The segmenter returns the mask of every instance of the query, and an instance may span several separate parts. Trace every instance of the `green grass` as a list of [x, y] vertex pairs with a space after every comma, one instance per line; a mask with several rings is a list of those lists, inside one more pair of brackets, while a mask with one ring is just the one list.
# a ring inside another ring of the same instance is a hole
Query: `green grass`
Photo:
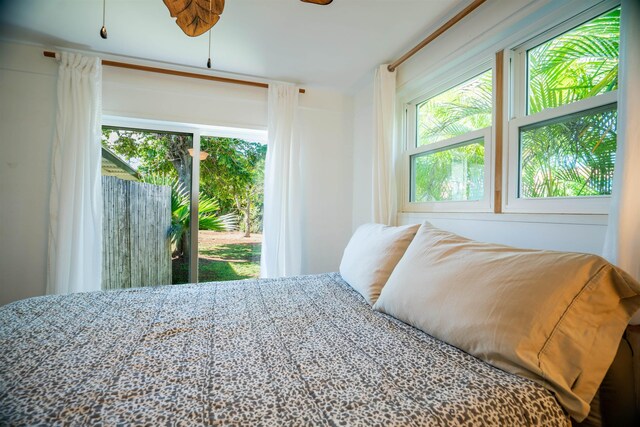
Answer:
[[260, 271], [260, 262], [261, 244], [257, 243], [249, 244], [232, 244], [218, 245], [202, 248], [199, 252], [199, 282], [215, 281], [238, 280], [259, 277]]
[[[261, 243], [248, 243], [246, 244], [225, 244], [221, 245], [205, 246], [200, 249], [199, 254], [198, 266], [199, 282], [238, 280], [260, 277], [260, 265]], [[172, 284], [189, 283], [188, 276], [188, 266], [178, 260], [174, 260], [173, 267], [173, 279]]]

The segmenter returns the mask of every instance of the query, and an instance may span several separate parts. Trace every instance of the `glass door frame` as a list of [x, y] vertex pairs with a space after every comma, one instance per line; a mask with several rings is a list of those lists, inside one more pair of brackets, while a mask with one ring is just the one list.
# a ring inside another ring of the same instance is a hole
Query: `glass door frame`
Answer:
[[198, 233], [199, 225], [198, 214], [200, 174], [200, 144], [201, 128], [194, 125], [176, 123], [145, 119], [136, 119], [124, 117], [107, 115], [103, 115], [101, 126], [146, 130], [173, 133], [190, 134], [192, 137], [192, 143], [193, 153], [192, 160], [190, 202], [190, 224], [189, 228], [190, 246], [188, 277], [188, 283], [197, 283], [198, 279]]

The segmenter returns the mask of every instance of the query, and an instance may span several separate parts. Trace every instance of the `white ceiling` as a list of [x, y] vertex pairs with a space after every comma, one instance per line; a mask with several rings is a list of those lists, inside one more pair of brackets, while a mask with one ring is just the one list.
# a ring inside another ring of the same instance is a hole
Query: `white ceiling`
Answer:
[[[213, 70], [344, 90], [348, 90], [378, 64], [391, 61], [413, 46], [445, 19], [467, 4], [469, 0], [335, 0], [329, 6], [319, 6], [294, 0], [226, 0], [225, 10], [212, 32], [212, 52]], [[98, 37], [102, 21], [102, 0], [0, 0], [0, 37], [64, 48], [76, 49], [189, 66], [206, 68], [208, 40], [206, 35], [194, 38], [187, 37], [174, 22], [162, 0], [106, 0], [108, 40]]]

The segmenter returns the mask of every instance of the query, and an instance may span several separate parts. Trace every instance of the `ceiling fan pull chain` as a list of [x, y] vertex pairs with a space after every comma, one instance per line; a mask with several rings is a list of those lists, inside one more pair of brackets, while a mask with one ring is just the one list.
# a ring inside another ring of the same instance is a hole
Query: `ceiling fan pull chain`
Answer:
[[106, 0], [103, 0], [103, 19], [102, 26], [99, 33], [102, 39], [107, 39], [107, 31], [105, 26], [106, 6]]
[[207, 63], [207, 68], [211, 69], [211, 28], [209, 31], [209, 55]]
[[[211, 69], [211, 28], [209, 28], [208, 35], [208, 55], [209, 53], [207, 64], [207, 68]], [[209, 19], [211, 19], [211, 11], [212, 9], [211, 4], [211, 0], [209, 0]]]

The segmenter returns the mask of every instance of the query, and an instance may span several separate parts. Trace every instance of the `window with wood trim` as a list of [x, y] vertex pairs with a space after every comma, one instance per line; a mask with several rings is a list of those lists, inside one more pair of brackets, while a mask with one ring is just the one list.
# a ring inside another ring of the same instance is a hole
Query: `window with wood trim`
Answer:
[[407, 134], [408, 146], [404, 154], [407, 187], [404, 211], [490, 211], [491, 181], [490, 169], [492, 148], [493, 98], [493, 67], [487, 64], [442, 85], [437, 89], [407, 105]]
[[620, 16], [620, 7], [607, 10], [591, 10], [522, 45], [512, 52], [511, 65], [513, 97], [512, 114], [509, 122], [507, 211], [516, 212], [583, 213], [607, 213], [615, 163], [617, 122], [618, 55]]

